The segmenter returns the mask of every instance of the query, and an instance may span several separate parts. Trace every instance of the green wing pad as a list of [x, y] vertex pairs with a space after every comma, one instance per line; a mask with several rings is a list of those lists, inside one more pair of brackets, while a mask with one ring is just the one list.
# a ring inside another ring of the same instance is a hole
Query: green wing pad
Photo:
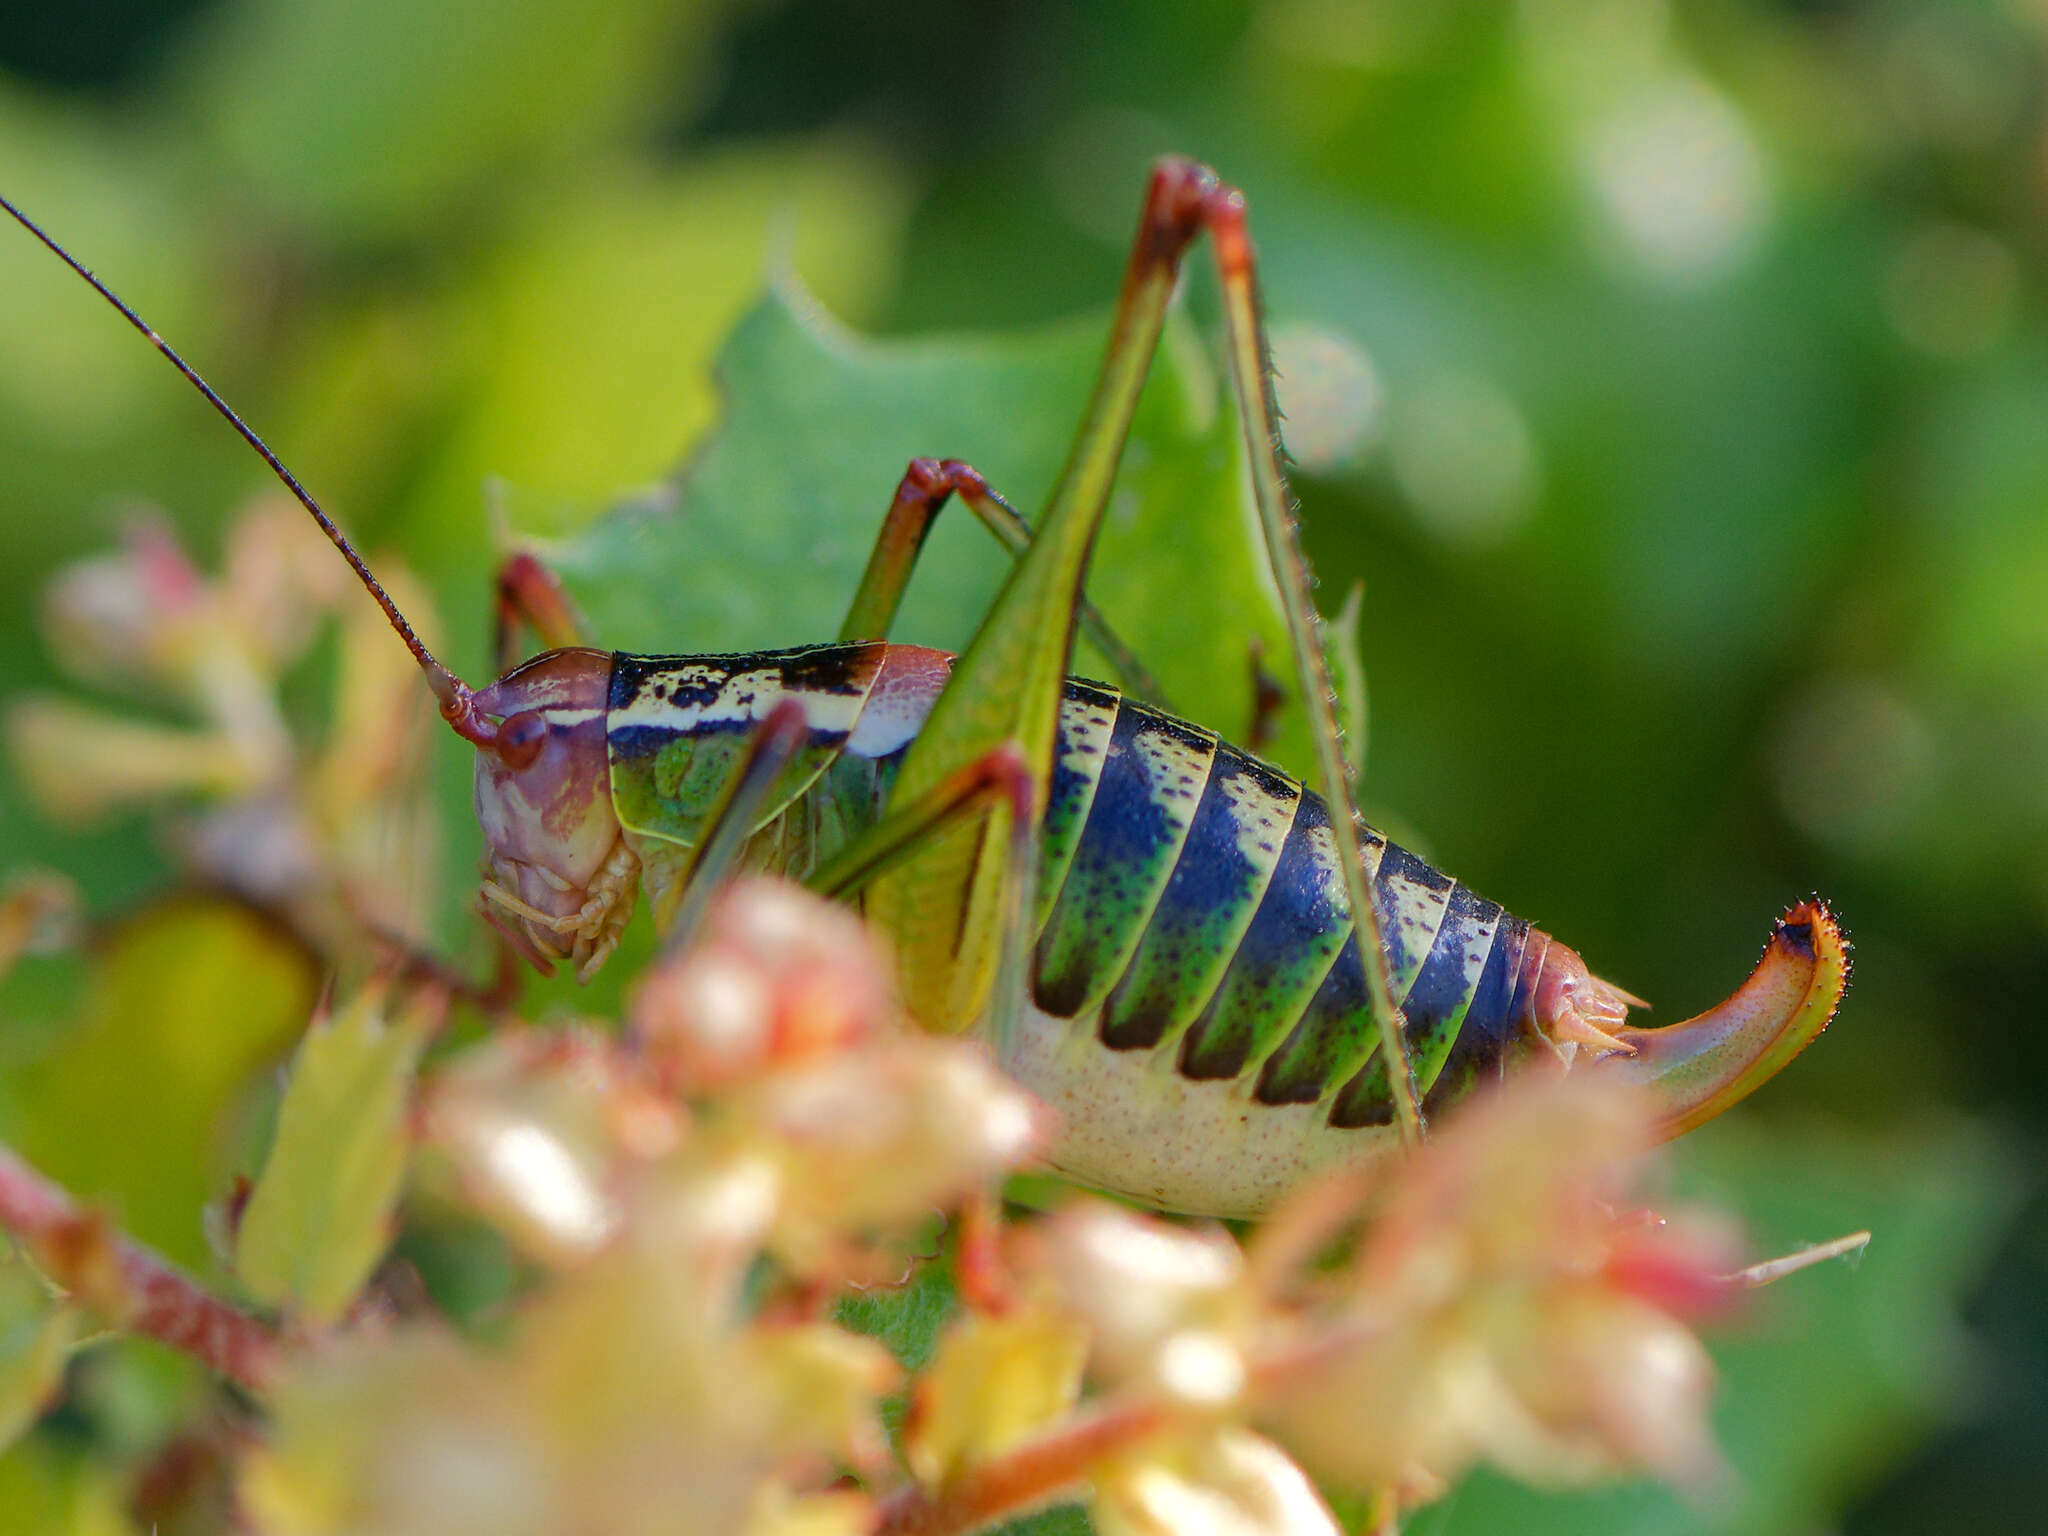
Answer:
[[1035, 991], [1040, 1008], [1058, 1017], [1073, 1017], [1095, 1007], [1122, 973], [1150, 924], [1185, 844], [1219, 747], [1215, 734], [1156, 711], [1126, 703], [1115, 721], [1090, 810], [1038, 949]]
[[795, 880], [803, 881], [855, 836], [878, 821], [884, 797], [882, 760], [865, 757], [851, 750], [839, 753], [804, 794], [753, 833], [740, 860], [744, 867], [770, 871]]
[[805, 818], [808, 839], [807, 858], [801, 865], [783, 865], [779, 871], [794, 879], [804, 879], [853, 840], [880, 820], [901, 757], [869, 758], [850, 750], [838, 756], [796, 808]]
[[621, 825], [633, 833], [693, 847], [751, 744], [756, 727], [783, 697], [797, 697], [803, 702], [810, 734], [767, 797], [761, 819], [765, 826], [801, 797], [840, 754], [871, 690], [887, 647], [870, 642], [721, 657], [615, 657], [606, 727], [613, 800]]

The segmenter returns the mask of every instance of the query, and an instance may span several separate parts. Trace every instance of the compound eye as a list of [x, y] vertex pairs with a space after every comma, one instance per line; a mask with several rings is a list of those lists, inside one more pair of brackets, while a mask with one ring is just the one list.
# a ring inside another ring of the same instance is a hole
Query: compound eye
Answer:
[[516, 771], [529, 767], [537, 758], [551, 730], [543, 715], [535, 711], [521, 711], [508, 716], [497, 728], [492, 750], [494, 754], [506, 768]]

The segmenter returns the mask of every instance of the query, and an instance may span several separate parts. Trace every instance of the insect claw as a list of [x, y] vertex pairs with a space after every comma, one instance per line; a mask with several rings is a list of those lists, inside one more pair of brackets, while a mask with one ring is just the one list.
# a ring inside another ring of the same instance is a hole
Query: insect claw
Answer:
[[577, 980], [581, 983], [586, 983], [600, 970], [616, 949], [619, 941], [618, 934], [607, 934], [592, 947], [590, 954], [577, 969]]

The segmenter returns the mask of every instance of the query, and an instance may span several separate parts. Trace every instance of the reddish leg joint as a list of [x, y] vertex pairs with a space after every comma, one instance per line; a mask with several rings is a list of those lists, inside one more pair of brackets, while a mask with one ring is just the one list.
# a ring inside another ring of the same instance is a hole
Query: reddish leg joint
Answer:
[[973, 502], [989, 498], [987, 483], [979, 472], [959, 460], [912, 459], [900, 481], [840, 634], [844, 641], [879, 639], [887, 636], [920, 551], [943, 504], [956, 493]]
[[1246, 228], [1244, 198], [1237, 189], [1221, 182], [1209, 168], [1184, 157], [1167, 157], [1154, 166], [1131, 266], [1132, 276], [1161, 265], [1174, 266], [1196, 236], [1207, 227], [1215, 243], [1217, 259], [1227, 279], [1250, 271], [1253, 256]]
[[911, 461], [897, 487], [881, 538], [882, 543], [906, 543], [908, 557], [914, 560], [945, 502], [955, 494], [971, 499], [988, 494], [985, 478], [970, 465], [955, 459], [937, 460], [921, 457]]
[[515, 646], [520, 625], [531, 628], [545, 648], [557, 649], [580, 644], [583, 627], [579, 616], [554, 573], [532, 554], [523, 551], [510, 557], [501, 567], [496, 580], [495, 653], [500, 671], [508, 670], [520, 660]]
[[979, 494], [987, 490], [985, 478], [970, 465], [956, 459], [936, 460], [921, 457], [912, 460], [900, 482], [896, 495], [898, 503], [917, 499], [935, 505], [940, 504], [951, 494]]

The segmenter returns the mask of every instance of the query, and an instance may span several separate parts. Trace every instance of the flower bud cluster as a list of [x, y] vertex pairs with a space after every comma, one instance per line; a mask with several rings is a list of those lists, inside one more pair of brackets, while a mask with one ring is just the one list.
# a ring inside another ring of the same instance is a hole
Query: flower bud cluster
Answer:
[[[1646, 1219], [1628, 1203], [1652, 1135], [1646, 1106], [1585, 1076], [1532, 1076], [1477, 1101], [1410, 1156], [1346, 1171], [1302, 1191], [1249, 1239], [1072, 1195], [1042, 1216], [993, 1217], [995, 1183], [1035, 1154], [1041, 1113], [971, 1045], [906, 1031], [875, 944], [851, 917], [788, 884], [744, 878], [716, 897], [694, 942], [642, 976], [625, 1034], [508, 1029], [426, 1070], [415, 1116], [423, 1183], [502, 1231], [536, 1275], [504, 1338], [482, 1348], [432, 1320], [337, 1335], [286, 1379], [267, 1438], [244, 1462], [245, 1507], [263, 1532], [665, 1530], [771, 1533], [974, 1529], [1050, 1496], [1084, 1497], [1103, 1533], [1332, 1533], [1339, 1527], [1317, 1486], [1357, 1491], [1387, 1518], [1440, 1493], [1479, 1460], [1546, 1484], [1645, 1470], [1699, 1486], [1717, 1467], [1705, 1420], [1712, 1370], [1687, 1321], [1724, 1297], [1729, 1245], [1718, 1228]], [[962, 1299], [914, 1368], [829, 1316], [850, 1286], [884, 1299], [916, 1270], [935, 1215], [954, 1222]], [[902, 1391], [909, 1410], [892, 1442], [883, 1407]]]
[[[1249, 1237], [1064, 1192], [1005, 1218], [999, 1191], [1047, 1145], [1046, 1113], [998, 1071], [979, 1042], [916, 1034], [902, 1019], [887, 958], [854, 914], [773, 879], [742, 877], [715, 895], [697, 928], [636, 979], [623, 1023], [541, 1027], [506, 1020], [459, 1048], [435, 1043], [452, 986], [372, 987], [309, 1033], [293, 1065], [274, 1144], [233, 1246], [244, 1294], [281, 1321], [274, 1378], [266, 1348], [261, 1426], [235, 1453], [242, 1519], [266, 1536], [689, 1532], [827, 1536], [979, 1530], [1053, 1498], [1083, 1499], [1104, 1536], [1326, 1536], [1339, 1528], [1318, 1486], [1361, 1494], [1384, 1526], [1484, 1461], [1544, 1484], [1644, 1471], [1700, 1487], [1718, 1471], [1706, 1417], [1712, 1370], [1689, 1325], [1728, 1296], [1733, 1244], [1712, 1222], [1657, 1222], [1635, 1209], [1653, 1118], [1628, 1089], [1584, 1075], [1528, 1074], [1451, 1115], [1414, 1154], [1390, 1154], [1302, 1189]], [[225, 582], [203, 578], [162, 528], [139, 524], [121, 553], [73, 568], [51, 594], [52, 644], [78, 676], [183, 714], [180, 726], [39, 700], [10, 721], [15, 754], [49, 804], [82, 815], [174, 795], [189, 806], [177, 843], [199, 873], [285, 912], [341, 962], [362, 968], [366, 913], [404, 927], [403, 846], [423, 845], [415, 741], [426, 716], [413, 670], [295, 514], [256, 511], [230, 533]], [[402, 1295], [383, 1251], [407, 1213], [449, 1209], [500, 1235], [520, 1280], [483, 1338]], [[329, 737], [317, 753], [293, 746], [277, 699], [285, 672], [347, 596]], [[48, 937], [62, 892], [43, 884], [0, 894], [0, 962]], [[126, 1293], [91, 1283], [102, 1241], [77, 1262], [78, 1292], [118, 1320]], [[844, 1325], [853, 1300], [888, 1323], [893, 1349]]]
[[[1650, 1222], [1624, 1202], [1654, 1140], [1653, 1107], [1633, 1093], [1580, 1074], [1527, 1077], [1472, 1105], [1380, 1189], [1356, 1177], [1308, 1194], [1255, 1242], [1251, 1261], [1294, 1332], [1295, 1362], [1258, 1393], [1253, 1415], [1320, 1475], [1361, 1487], [1439, 1488], [1484, 1458], [1529, 1481], [1564, 1484], [1641, 1469], [1699, 1488], [1718, 1470], [1706, 1418], [1713, 1371], [1686, 1318], [1721, 1299], [1731, 1251], [1726, 1233], [1697, 1222]], [[1334, 1264], [1301, 1263], [1336, 1220], [1362, 1222], [1347, 1253]], [[1369, 1437], [1345, 1432], [1357, 1422], [1377, 1426]]]
[[[330, 548], [295, 506], [275, 500], [256, 504], [229, 528], [218, 580], [202, 573], [159, 517], [137, 515], [117, 551], [83, 560], [60, 573], [47, 590], [43, 625], [57, 661], [81, 681], [140, 703], [143, 715], [58, 697], [27, 696], [8, 706], [6, 740], [22, 781], [43, 809], [59, 819], [85, 824], [138, 807], [175, 808], [169, 839], [185, 866], [202, 880], [282, 911], [326, 951], [358, 944], [365, 921], [385, 933], [414, 933], [431, 907], [438, 840], [418, 772], [431, 715], [415, 669]], [[316, 752], [295, 743], [279, 699], [282, 686], [324, 625], [338, 618], [342, 631], [331, 715]], [[387, 583], [416, 622], [431, 629], [428, 605], [402, 573], [387, 570]]]
[[286, 1380], [271, 1436], [244, 1466], [244, 1498], [263, 1531], [735, 1531], [862, 1530], [873, 1515], [869, 1500], [842, 1479], [879, 1487], [892, 1475], [880, 1404], [903, 1384], [902, 1368], [881, 1344], [831, 1323], [821, 1311], [847, 1284], [899, 1279], [935, 1219], [992, 1193], [994, 1182], [1035, 1150], [1036, 1110], [973, 1046], [905, 1032], [883, 962], [859, 922], [791, 885], [743, 879], [714, 900], [696, 944], [651, 969], [635, 994], [629, 1036], [511, 1029], [451, 1055], [424, 1073], [415, 1117], [423, 1183], [499, 1229], [539, 1271], [503, 1345], [479, 1351], [435, 1321], [345, 1335]]

